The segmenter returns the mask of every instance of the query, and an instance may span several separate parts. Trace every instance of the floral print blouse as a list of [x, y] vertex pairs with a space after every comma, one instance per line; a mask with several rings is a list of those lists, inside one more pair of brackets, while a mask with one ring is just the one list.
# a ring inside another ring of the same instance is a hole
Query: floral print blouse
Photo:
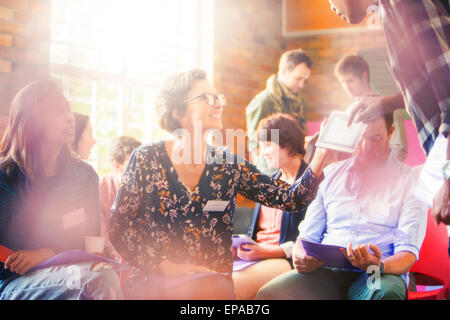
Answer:
[[[237, 193], [269, 207], [274, 207], [287, 211], [298, 211], [306, 207], [314, 199], [321, 179], [316, 178], [310, 168], [292, 186], [280, 180], [276, 180], [259, 172], [252, 164], [230, 153], [227, 149], [208, 146], [205, 168], [197, 186], [192, 192], [180, 181], [167, 152], [164, 141], [158, 143], [142, 146], [134, 151], [122, 180], [114, 206], [110, 224], [110, 240], [122, 257], [139, 272], [154, 272], [164, 256], [174, 263], [202, 265], [221, 273], [232, 273], [232, 251], [233, 215]], [[225, 200], [230, 202], [224, 212], [207, 212], [202, 210], [209, 200]]]

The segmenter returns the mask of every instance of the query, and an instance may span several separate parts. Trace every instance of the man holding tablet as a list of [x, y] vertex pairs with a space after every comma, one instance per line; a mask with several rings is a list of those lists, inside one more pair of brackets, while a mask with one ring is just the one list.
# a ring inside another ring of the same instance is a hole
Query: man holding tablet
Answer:
[[[305, 254], [303, 248], [297, 240], [293, 253], [295, 269], [274, 279], [261, 288], [257, 295], [257, 299], [353, 299], [358, 300], [381, 299], [406, 299], [408, 272], [418, 258], [419, 252], [426, 230], [426, 209], [414, 196], [412, 192], [416, 177], [408, 166], [402, 163], [394, 156], [389, 154], [389, 143], [393, 131], [392, 124], [394, 116], [390, 113], [377, 118], [368, 124], [356, 149], [355, 156], [331, 165], [324, 170], [325, 178], [321, 184], [316, 199], [309, 205], [305, 218], [299, 227], [300, 234], [299, 238], [326, 245], [333, 245], [346, 248], [343, 253], [348, 260], [357, 270], [350, 271], [334, 267], [325, 267], [321, 261]], [[390, 233], [402, 233], [404, 237], [392, 237], [393, 241], [389, 243], [380, 240], [388, 238]], [[370, 284], [375, 275], [368, 275], [375, 271], [379, 286]], [[383, 243], [380, 247], [373, 243]]]
[[[365, 18], [371, 6], [379, 11], [390, 60], [391, 71], [401, 90], [401, 94], [379, 97], [367, 97], [352, 108], [349, 123], [353, 120], [367, 122], [377, 115], [404, 107], [408, 110], [418, 132], [418, 138], [427, 157], [427, 161], [422, 172], [419, 184], [433, 195], [427, 199], [423, 199], [432, 209], [432, 213], [436, 222], [450, 225], [450, 140], [448, 136], [450, 129], [450, 55], [449, 47], [450, 5], [448, 0], [423, 0], [419, 1], [401, 0], [329, 0], [332, 9], [341, 17], [352, 24], [357, 24]], [[425, 181], [438, 177], [437, 182], [429, 185]]]

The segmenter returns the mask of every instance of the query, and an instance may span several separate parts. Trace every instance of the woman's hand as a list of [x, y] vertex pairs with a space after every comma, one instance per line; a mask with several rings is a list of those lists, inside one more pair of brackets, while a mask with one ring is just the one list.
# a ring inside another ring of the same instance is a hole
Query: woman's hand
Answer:
[[23, 275], [30, 269], [36, 266], [55, 255], [54, 251], [50, 249], [39, 249], [35, 250], [21, 250], [17, 251], [9, 256], [5, 262], [4, 268], [9, 270], [18, 274]]
[[[315, 151], [313, 159], [311, 160], [310, 167], [313, 173], [316, 177], [320, 176], [324, 168], [330, 164], [339, 161], [337, 156], [338, 152], [337, 151], [320, 147], [316, 147], [316, 151]], [[319, 139], [326, 125], [328, 119], [326, 118], [322, 123], [320, 128]]]
[[180, 264], [174, 263], [166, 259], [164, 259], [159, 265], [157, 270], [164, 276], [169, 277], [183, 276], [187, 276], [192, 275], [196, 273], [214, 273], [216, 272], [206, 267], [190, 264]]
[[276, 258], [285, 257], [284, 250], [279, 246], [275, 245], [253, 244], [244, 244], [238, 249], [237, 254], [240, 259], [250, 261], [261, 259]]

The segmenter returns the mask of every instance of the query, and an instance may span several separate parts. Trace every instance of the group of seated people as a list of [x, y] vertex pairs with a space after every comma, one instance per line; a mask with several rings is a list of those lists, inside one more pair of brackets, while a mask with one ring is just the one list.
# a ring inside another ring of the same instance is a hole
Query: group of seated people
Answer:
[[[347, 155], [319, 147], [305, 161], [304, 134], [294, 117], [279, 112], [262, 120], [257, 131], [261, 152], [269, 166], [278, 169], [273, 176], [264, 175], [252, 164], [223, 147], [212, 146], [203, 137], [205, 132], [221, 129], [225, 97], [217, 91], [202, 70], [195, 69], [170, 76], [164, 83], [156, 99], [156, 108], [161, 128], [178, 134], [173, 139], [140, 146], [138, 141], [116, 159], [117, 174], [103, 178], [101, 182], [93, 168], [85, 162], [94, 143], [88, 118], [78, 130], [68, 102], [55, 82], [48, 80], [33, 82], [21, 90], [13, 99], [8, 127], [3, 135], [0, 154], [0, 245], [13, 251], [0, 266], [0, 299], [321, 299], [405, 299], [408, 285], [408, 271], [417, 259], [426, 228], [427, 210], [411, 193], [416, 179], [411, 169], [389, 153], [389, 142], [394, 130], [392, 113], [381, 116], [369, 123], [354, 154]], [[78, 263], [78, 286], [68, 285], [72, 265], [61, 265], [35, 270], [36, 266], [61, 252], [76, 249], [84, 250], [84, 236], [107, 236], [111, 255], [133, 268], [125, 286], [121, 286], [118, 272], [109, 264], [96, 264], [91, 261]], [[249, 233], [256, 243], [241, 246], [234, 254], [232, 249], [233, 219], [237, 193], [257, 203]], [[349, 270], [322, 266], [322, 262], [306, 254], [299, 238], [313, 242], [344, 247], [342, 252], [355, 269]], [[372, 265], [379, 268], [381, 284], [378, 288], [366, 285]], [[260, 261], [241, 271], [233, 272], [233, 263], [236, 259]], [[404, 236], [387, 243], [377, 241], [394, 230], [399, 230]], [[270, 135], [271, 129], [280, 130], [278, 143], [273, 142]], [[202, 123], [202, 139], [196, 140], [197, 123]], [[179, 161], [187, 157], [201, 161]]]

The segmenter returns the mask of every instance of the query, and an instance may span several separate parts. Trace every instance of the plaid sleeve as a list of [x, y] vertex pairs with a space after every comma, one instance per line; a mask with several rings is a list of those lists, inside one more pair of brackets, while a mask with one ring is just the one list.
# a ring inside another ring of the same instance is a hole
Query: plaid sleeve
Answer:
[[441, 124], [440, 131], [446, 133], [450, 133], [450, 52], [449, 48], [450, 38], [450, 18], [449, 14], [440, 1], [434, 0], [412, 1], [399, 0], [394, 1], [397, 12], [401, 12], [404, 20], [404, 24], [410, 26], [408, 29], [412, 32], [414, 40], [417, 44], [418, 54], [423, 62], [423, 66], [441, 112]]

